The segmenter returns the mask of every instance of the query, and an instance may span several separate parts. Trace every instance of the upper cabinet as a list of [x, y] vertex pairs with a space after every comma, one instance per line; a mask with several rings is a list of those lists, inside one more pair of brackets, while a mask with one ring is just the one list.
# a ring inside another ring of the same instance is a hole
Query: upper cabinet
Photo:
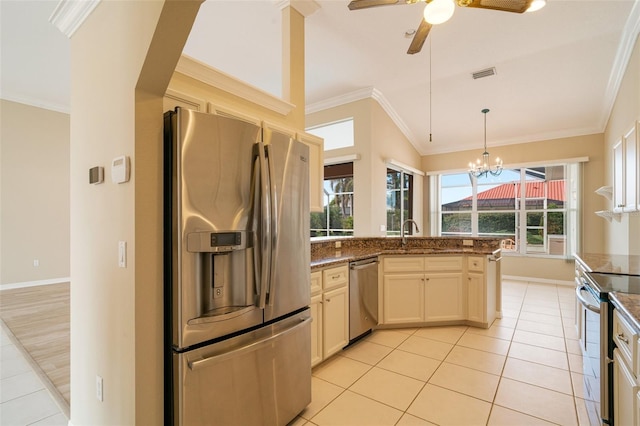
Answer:
[[173, 90], [168, 90], [163, 101], [163, 111], [173, 110], [177, 106], [198, 111], [207, 112], [226, 117], [237, 119], [254, 124], [262, 128], [266, 136], [271, 132], [278, 132], [300, 141], [309, 146], [309, 184], [310, 190], [309, 194], [311, 211], [323, 211], [323, 185], [324, 173], [323, 162], [324, 144], [323, 139], [300, 130], [294, 129], [267, 121], [253, 115], [222, 106]]
[[324, 207], [323, 204], [323, 190], [324, 168], [324, 140], [317, 136], [303, 132], [297, 132], [297, 139], [306, 144], [309, 148], [309, 163], [310, 185], [310, 210], [313, 212], [322, 212]]
[[625, 173], [624, 186], [625, 188], [624, 211], [634, 211], [638, 210], [638, 200], [640, 195], [638, 192], [640, 180], [639, 175], [640, 177], [638, 165], [639, 164], [638, 153], [638, 136], [637, 125], [635, 125], [624, 135], [625, 161], [624, 167]]
[[636, 122], [623, 136], [620, 140], [615, 143], [613, 147], [613, 211], [618, 213], [625, 212], [632, 212], [640, 210], [640, 142], [638, 139], [638, 129], [640, 123]]
[[165, 94], [163, 101], [163, 112], [174, 110], [177, 106], [184, 108], [202, 112], [206, 111], [207, 104], [204, 100], [181, 93], [174, 90], [169, 89]]

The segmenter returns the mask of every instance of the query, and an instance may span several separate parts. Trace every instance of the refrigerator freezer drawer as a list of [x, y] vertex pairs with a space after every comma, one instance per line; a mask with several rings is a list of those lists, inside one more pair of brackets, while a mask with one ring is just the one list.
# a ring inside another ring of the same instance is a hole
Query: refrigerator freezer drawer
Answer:
[[310, 314], [308, 309], [301, 313], [245, 334], [184, 353], [173, 355], [175, 388], [174, 400], [177, 401], [174, 425], [286, 425], [311, 402]]

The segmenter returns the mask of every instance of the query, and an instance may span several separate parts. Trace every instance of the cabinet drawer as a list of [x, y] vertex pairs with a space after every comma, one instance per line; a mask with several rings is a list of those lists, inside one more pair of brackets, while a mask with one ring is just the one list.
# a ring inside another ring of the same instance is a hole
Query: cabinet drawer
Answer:
[[638, 335], [634, 330], [620, 314], [617, 310], [614, 311], [613, 326], [613, 339], [621, 354], [629, 366], [632, 366], [632, 374], [637, 375], [636, 352]]
[[322, 272], [320, 271], [316, 271], [311, 273], [311, 286], [310, 291], [311, 289], [311, 295], [314, 295], [322, 291]]
[[387, 257], [383, 258], [383, 267], [384, 273], [403, 272], [420, 272], [424, 271], [424, 257], [420, 256], [410, 256], [402, 255], [404, 256], [392, 257]]
[[343, 286], [346, 286], [348, 282], [348, 268], [347, 264], [342, 266], [336, 267], [323, 270], [323, 286], [324, 290], [326, 290]]
[[484, 258], [479, 256], [469, 256], [467, 260], [467, 266], [469, 271], [480, 272], [484, 272]]
[[424, 259], [425, 263], [425, 271], [461, 271], [463, 264], [462, 260], [462, 256], [429, 256]]

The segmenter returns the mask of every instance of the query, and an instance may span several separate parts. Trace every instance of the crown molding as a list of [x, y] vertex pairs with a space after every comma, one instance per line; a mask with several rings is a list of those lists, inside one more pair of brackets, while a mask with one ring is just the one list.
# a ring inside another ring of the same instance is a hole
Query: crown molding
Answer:
[[601, 131], [604, 132], [610, 118], [616, 98], [631, 57], [637, 39], [640, 33], [640, 0], [634, 0], [634, 4], [632, 8], [622, 33], [621, 41], [618, 46], [611, 72], [605, 92], [604, 106], [602, 120], [600, 124]]
[[64, 34], [70, 39], [77, 29], [78, 29], [97, 6], [101, 0], [61, 0], [56, 7], [49, 19], [49, 22], [55, 26]]
[[305, 113], [309, 114], [361, 100], [370, 98], [375, 100], [383, 109], [402, 133], [419, 152], [419, 142], [406, 124], [381, 92], [373, 87], [368, 87], [327, 99], [306, 106]]
[[182, 55], [179, 60], [177, 65], [175, 71], [215, 87], [224, 91], [271, 110], [285, 116], [289, 114], [295, 107], [295, 105], [251, 85], [186, 55]]
[[276, 0], [278, 6], [281, 10], [285, 8], [290, 6], [297, 10], [301, 15], [306, 18], [310, 16], [322, 7], [316, 1], [312, 0]]

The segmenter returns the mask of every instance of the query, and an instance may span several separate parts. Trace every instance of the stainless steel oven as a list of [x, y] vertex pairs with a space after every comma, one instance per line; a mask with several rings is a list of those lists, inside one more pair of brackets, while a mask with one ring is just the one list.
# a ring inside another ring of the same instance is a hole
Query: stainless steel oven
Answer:
[[599, 425], [603, 423], [610, 423], [610, 393], [609, 384], [610, 370], [608, 361], [609, 357], [607, 348], [609, 321], [608, 308], [608, 299], [602, 299], [597, 291], [590, 285], [588, 277], [581, 277], [581, 284], [576, 289], [576, 295], [580, 305], [580, 340], [583, 356], [583, 392], [589, 419], [591, 425]]
[[609, 302], [609, 292], [616, 292], [640, 294], [640, 276], [635, 276], [588, 272], [581, 272], [578, 278], [578, 284], [576, 290], [576, 295], [581, 307], [579, 312], [580, 340], [583, 353], [583, 373], [584, 377], [583, 388], [590, 424], [602, 424], [615, 425], [615, 420], [613, 413], [613, 355], [612, 322], [614, 306]]

